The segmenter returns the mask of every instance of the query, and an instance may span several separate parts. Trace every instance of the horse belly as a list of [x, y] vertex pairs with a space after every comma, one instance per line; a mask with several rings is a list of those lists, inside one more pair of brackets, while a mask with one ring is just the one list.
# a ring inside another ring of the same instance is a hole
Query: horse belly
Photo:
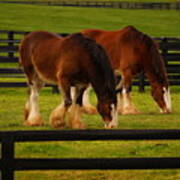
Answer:
[[40, 79], [44, 81], [45, 82], [53, 84], [57, 84], [56, 71], [56, 69], [54, 65], [52, 64], [54, 63], [47, 60], [46, 59], [42, 61], [42, 59], [39, 61], [38, 62], [36, 58], [36, 61], [33, 62], [35, 69]]

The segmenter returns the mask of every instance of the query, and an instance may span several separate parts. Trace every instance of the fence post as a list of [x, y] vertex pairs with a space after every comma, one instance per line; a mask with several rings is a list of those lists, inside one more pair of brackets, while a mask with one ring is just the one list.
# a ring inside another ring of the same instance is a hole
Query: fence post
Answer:
[[[13, 31], [9, 31], [8, 34], [8, 41], [9, 39], [8, 45], [11, 47], [13, 47], [14, 43], [13, 44], [14, 36], [14, 32]], [[14, 52], [9, 52], [8, 54], [9, 58], [13, 58], [14, 56]]]
[[167, 68], [168, 62], [167, 60], [166, 57], [168, 53], [168, 44], [167, 46], [168, 42], [168, 39], [167, 38], [163, 38], [162, 40], [161, 53], [166, 66]]
[[4, 133], [2, 140], [2, 155], [1, 160], [2, 158], [2, 162], [3, 166], [2, 164], [1, 180], [14, 180], [14, 171], [13, 167], [14, 153], [14, 145], [13, 138], [10, 134], [6, 133]]
[[139, 76], [139, 92], [145, 92], [145, 77], [144, 72], [141, 72]]
[[53, 85], [52, 88], [52, 93], [55, 94], [59, 94], [59, 89], [57, 85]]

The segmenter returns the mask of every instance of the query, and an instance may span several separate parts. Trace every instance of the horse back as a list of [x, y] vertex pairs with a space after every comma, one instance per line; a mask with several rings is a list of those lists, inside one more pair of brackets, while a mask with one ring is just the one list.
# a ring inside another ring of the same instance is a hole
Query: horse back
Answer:
[[47, 52], [52, 47], [49, 45], [54, 44], [53, 46], [56, 46], [59, 45], [53, 42], [61, 41], [59, 40], [62, 39], [58, 36], [54, 34], [48, 32], [42, 31], [36, 31], [31, 33], [30, 32], [27, 36], [23, 37], [25, 38], [21, 41], [19, 49], [20, 53], [20, 63], [22, 63], [24, 65], [31, 62], [32, 58], [32, 57], [35, 53], [37, 56], [44, 53], [45, 52]]
[[118, 69], [121, 71], [125, 70], [123, 69], [131, 68], [132, 71], [135, 75], [139, 71], [145, 68], [150, 65], [152, 65], [151, 62], [151, 57], [152, 53], [156, 53], [157, 56], [159, 56], [158, 49], [156, 43], [147, 35], [136, 29], [136, 28], [132, 26], [128, 26], [124, 28], [116, 31], [108, 31], [96, 30], [92, 29], [84, 30], [83, 33], [87, 36], [94, 39], [95, 40], [105, 48], [110, 58], [111, 64], [113, 68], [114, 69]]

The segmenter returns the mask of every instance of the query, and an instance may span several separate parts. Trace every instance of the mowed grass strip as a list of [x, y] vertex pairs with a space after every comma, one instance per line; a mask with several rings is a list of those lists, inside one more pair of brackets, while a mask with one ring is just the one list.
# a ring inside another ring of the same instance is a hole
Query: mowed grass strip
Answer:
[[53, 32], [62, 32], [69, 33], [78, 32], [83, 29], [90, 28], [97, 28], [109, 30], [115, 30], [120, 29], [128, 25], [133, 25], [143, 32], [147, 33], [152, 36], [168, 36], [180, 37], [180, 28], [179, 24], [180, 20], [180, 11], [170, 10], [129, 10], [98, 8], [83, 8], [69, 7], [49, 6], [45, 6], [6, 4], [0, 4], [0, 17], [1, 21], [0, 25], [0, 29], [7, 30], [36, 31], [34, 30], [47, 30]]
[[[45, 122], [45, 127], [27, 127], [23, 126], [23, 111], [25, 103], [27, 99], [27, 90], [24, 88], [0, 88], [0, 96], [1, 94], [0, 103], [0, 130], [23, 130], [46, 129], [52, 129], [49, 124], [49, 116], [52, 110], [59, 104], [61, 100], [61, 96], [58, 94], [52, 94], [51, 88], [46, 88], [40, 92], [40, 108], [43, 118]], [[119, 115], [119, 128], [124, 129], [152, 129], [154, 128], [159, 129], [163, 128], [164, 129], [173, 129], [180, 128], [180, 119], [179, 115], [180, 111], [179, 106], [180, 99], [179, 92], [179, 87], [172, 87], [171, 90], [172, 101], [173, 113], [168, 115], [160, 114], [159, 109], [151, 97], [149, 88], [146, 88], [146, 93], [139, 93], [134, 86], [132, 96], [133, 101], [137, 107], [142, 113], [138, 115]], [[82, 118], [88, 129], [104, 129], [104, 125], [102, 120], [99, 115], [88, 115], [84, 114]], [[91, 102], [96, 106], [96, 97], [93, 91], [91, 91]]]

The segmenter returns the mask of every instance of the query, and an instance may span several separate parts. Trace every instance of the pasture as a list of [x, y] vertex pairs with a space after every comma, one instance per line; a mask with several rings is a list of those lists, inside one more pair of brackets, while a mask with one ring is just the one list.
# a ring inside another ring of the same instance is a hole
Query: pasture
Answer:
[[[45, 126], [41, 127], [26, 127], [22, 125], [23, 121], [23, 111], [24, 105], [26, 101], [27, 95], [27, 90], [24, 88], [1, 88], [0, 91], [1, 96], [0, 103], [0, 130], [31, 130], [35, 129], [39, 130], [51, 129], [50, 125], [49, 127], [48, 117], [51, 111], [57, 106], [61, 99], [59, 94], [52, 94], [51, 88], [44, 88], [40, 93], [40, 107], [42, 114], [43, 118], [45, 121]], [[133, 88], [133, 92], [132, 96], [137, 108], [143, 113], [139, 115], [127, 115], [119, 116], [119, 128], [124, 129], [154, 129], [152, 128], [161, 129], [159, 128], [168, 129], [175, 129], [179, 127], [180, 120], [179, 115], [180, 111], [179, 106], [180, 98], [179, 93], [180, 87], [171, 87], [173, 114], [164, 115], [159, 113], [159, 110], [154, 102], [151, 97], [149, 88], [146, 88], [146, 93], [139, 93], [136, 88]], [[87, 129], [100, 129], [104, 128], [103, 123], [99, 115], [84, 115], [83, 120], [87, 125]], [[96, 104], [96, 97], [92, 91], [91, 93], [91, 100], [94, 105]]]
[[87, 8], [65, 7], [56, 7], [40, 6], [30, 5], [0, 4], [0, 17], [1, 21], [0, 25], [0, 29], [5, 30], [20, 30], [27, 31], [42, 30], [40, 29], [47, 30], [53, 32], [63, 32], [67, 33], [78, 32], [83, 29], [88, 28], [97, 28], [111, 30], [116, 30], [128, 25], [133, 25], [140, 30], [152, 36], [157, 36], [180, 37], [180, 29], [179, 25], [180, 19], [180, 11], [168, 10], [132, 10], [110, 9], [100, 8], [102, 9], [94, 8]]
[[[180, 149], [180, 143], [177, 141], [131, 141], [103, 142], [97, 141], [93, 142], [73, 142], [32, 143], [23, 143], [25, 144], [18, 143], [16, 146], [16, 157], [20, 158], [31, 157], [67, 158], [73, 157], [78, 158], [115, 157], [165, 157], [174, 156], [172, 157], [180, 156], [179, 147]], [[40, 94], [40, 108], [46, 124], [42, 127], [26, 127], [22, 125], [23, 121], [23, 109], [26, 98], [26, 88], [20, 88], [18, 89], [12, 88], [0, 89], [1, 98], [0, 101], [0, 130], [49, 130], [53, 129], [49, 126], [48, 117], [52, 109], [54, 109], [59, 102], [60, 98], [59, 94], [51, 94], [51, 88], [45, 88]], [[149, 93], [149, 89], [148, 87], [146, 93], [138, 93], [136, 88], [134, 88], [133, 95], [133, 99], [142, 114], [138, 115], [119, 115], [118, 119], [119, 121], [119, 129], [175, 129], [179, 127], [180, 120], [179, 115], [180, 113], [178, 103], [180, 102], [179, 87], [172, 87], [171, 90], [172, 94], [173, 112], [172, 114], [166, 115], [159, 114], [159, 110], [154, 103]], [[36, 171], [30, 172], [17, 172], [17, 179], [24, 180], [49, 179], [53, 180], [58, 179], [106, 179], [110, 180], [114, 178], [128, 180], [128, 179], [135, 180], [143, 179], [144, 180], [153, 178], [154, 179], [178, 179], [179, 174], [179, 170], [152, 170], [146, 171], [144, 170], [140, 171], [135, 170], [131, 171], [45, 171], [47, 172], [42, 171], [37, 173]], [[87, 129], [103, 129], [103, 123], [99, 115], [84, 115], [83, 120], [87, 125]], [[96, 96], [91, 91], [91, 100], [93, 104], [96, 104]]]
[[[43, 6], [23, 5], [0, 4], [0, 29], [11, 30], [16, 30], [31, 31], [41, 29], [56, 32], [65, 32], [70, 33], [79, 31], [84, 28], [118, 29], [129, 24], [134, 25], [142, 31], [153, 36], [169, 36], [180, 37], [180, 11], [142, 10], [129, 10], [107, 9], [99, 9], [52, 7]], [[16, 157], [76, 157], [80, 158], [85, 157], [152, 157], [156, 156], [159, 157], [180, 156], [179, 147], [180, 149], [180, 142], [176, 141], [138, 141], [126, 142], [122, 141], [116, 142], [96, 142], [70, 142], [34, 143], [16, 144]], [[0, 130], [46, 130], [53, 129], [49, 126], [48, 117], [52, 109], [56, 107], [60, 100], [59, 94], [52, 94], [50, 88], [45, 88], [40, 94], [40, 109], [46, 124], [42, 127], [27, 127], [23, 126], [23, 109], [27, 97], [25, 88], [0, 88]], [[141, 94], [137, 92], [137, 88], [133, 86], [133, 100], [142, 114], [138, 115], [119, 115], [119, 129], [178, 129], [180, 122], [180, 111], [179, 107], [180, 97], [180, 87], [171, 87], [173, 114], [165, 115], [160, 114], [158, 109], [150, 96], [150, 89], [146, 87], [146, 93]], [[53, 180], [91, 180], [95, 179], [100, 180], [112, 180], [116, 179], [129, 180], [176, 180], [180, 179], [180, 170], [156, 170], [140, 171], [134, 170], [132, 171], [44, 171], [18, 172], [15, 179], [22, 180], [44, 180], [48, 179]], [[89, 129], [100, 129], [104, 128], [101, 119], [99, 115], [84, 115], [83, 120]], [[96, 105], [96, 98], [93, 92], [91, 92], [91, 102]]]

